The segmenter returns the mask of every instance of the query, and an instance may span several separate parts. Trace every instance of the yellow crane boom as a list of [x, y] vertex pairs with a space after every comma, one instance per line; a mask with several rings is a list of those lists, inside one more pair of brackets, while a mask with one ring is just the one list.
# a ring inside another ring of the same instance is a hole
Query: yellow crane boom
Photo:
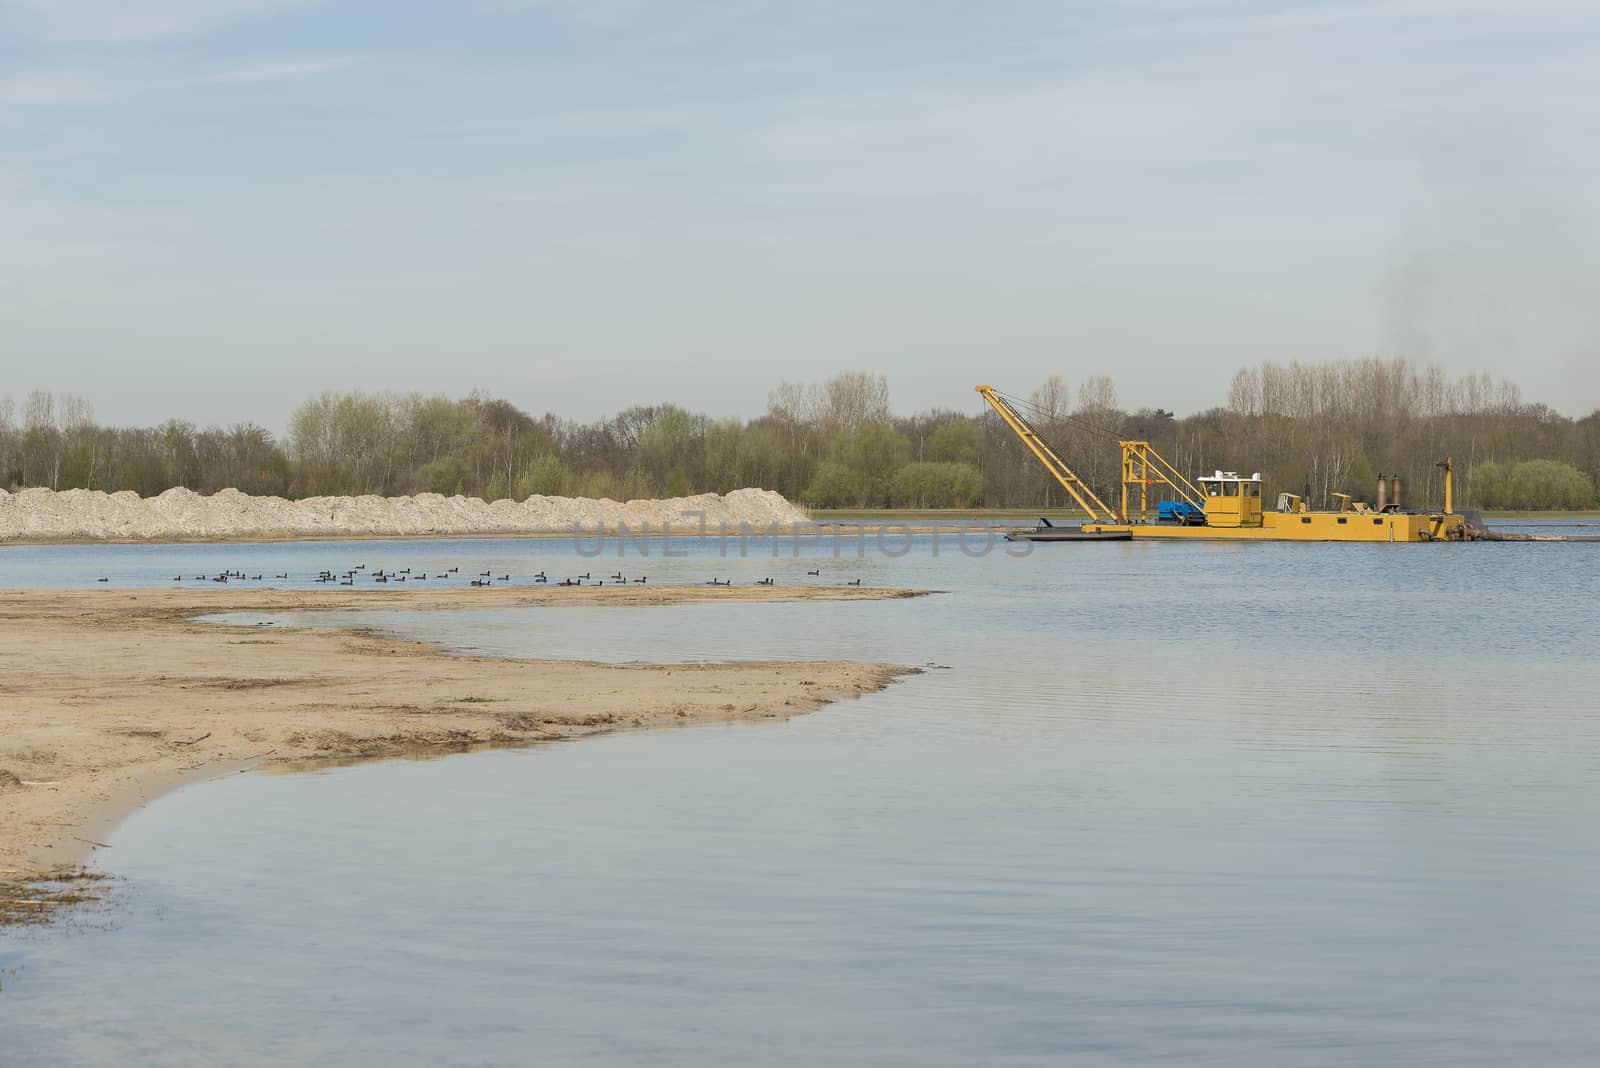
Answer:
[[1119, 521], [1118, 516], [1076, 475], [1059, 455], [1010, 404], [989, 385], [979, 385], [975, 389], [989, 404], [1007, 425], [1023, 442], [1077, 504], [1091, 519], [1114, 523]]

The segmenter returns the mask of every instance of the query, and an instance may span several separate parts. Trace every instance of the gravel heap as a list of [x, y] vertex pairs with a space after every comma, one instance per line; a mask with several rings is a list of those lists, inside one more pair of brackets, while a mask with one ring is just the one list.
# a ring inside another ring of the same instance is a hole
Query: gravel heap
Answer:
[[83, 540], [168, 540], [376, 535], [383, 536], [573, 533], [576, 528], [593, 535], [598, 529], [660, 532], [666, 524], [683, 533], [699, 531], [702, 512], [710, 533], [721, 524], [736, 532], [743, 523], [758, 529], [807, 521], [805, 515], [775, 491], [752, 489], [661, 500], [615, 500], [535, 496], [521, 502], [426, 494], [409, 497], [317, 497], [300, 500], [252, 496], [230, 488], [208, 496], [175, 487], [147, 500], [130, 491], [108, 494], [100, 491], [29, 489], [12, 494], [0, 489], [0, 541]]

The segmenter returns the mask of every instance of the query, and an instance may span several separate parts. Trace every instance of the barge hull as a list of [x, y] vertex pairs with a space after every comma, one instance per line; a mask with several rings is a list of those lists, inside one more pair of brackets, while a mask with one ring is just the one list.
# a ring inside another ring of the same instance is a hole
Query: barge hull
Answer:
[[1121, 524], [1087, 523], [1077, 526], [1049, 526], [1009, 532], [1007, 538], [1014, 541], [1059, 542], [1155, 540], [1352, 542], [1361, 543], [1418, 543], [1465, 540], [1473, 536], [1460, 515], [1409, 513], [1264, 513], [1260, 525], [1242, 526], [1185, 525], [1172, 523]]
[[1009, 531], [1006, 535], [1007, 540], [1016, 541], [1055, 542], [1105, 541], [1132, 541], [1134, 536], [1129, 529], [1108, 529], [1088, 531], [1079, 526], [1049, 526], [1033, 529]]

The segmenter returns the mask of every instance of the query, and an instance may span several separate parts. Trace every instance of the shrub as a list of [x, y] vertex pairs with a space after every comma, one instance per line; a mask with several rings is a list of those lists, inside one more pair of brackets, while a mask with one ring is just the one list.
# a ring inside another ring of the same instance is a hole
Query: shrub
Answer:
[[963, 462], [914, 462], [906, 465], [899, 470], [894, 478], [894, 497], [897, 505], [927, 508], [970, 507], [981, 498], [983, 486], [982, 476], [972, 464]]
[[1507, 465], [1487, 461], [1474, 467], [1471, 473], [1471, 491], [1474, 502], [1483, 508], [1509, 510], [1579, 510], [1594, 507], [1596, 500], [1595, 487], [1589, 476], [1570, 464], [1553, 460], [1530, 460]]
[[847, 466], [834, 462], [825, 462], [819, 465], [810, 482], [802, 494], [802, 499], [812, 506], [822, 508], [839, 508], [858, 502], [862, 496], [858, 479]]

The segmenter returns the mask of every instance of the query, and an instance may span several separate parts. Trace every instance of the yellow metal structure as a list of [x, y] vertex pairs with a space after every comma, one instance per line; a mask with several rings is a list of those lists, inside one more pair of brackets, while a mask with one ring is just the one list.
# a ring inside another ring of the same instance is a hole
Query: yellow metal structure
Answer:
[[[1391, 543], [1465, 540], [1470, 536], [1465, 517], [1453, 511], [1453, 467], [1449, 457], [1437, 465], [1444, 470], [1444, 510], [1440, 512], [1406, 512], [1393, 505], [1375, 509], [1337, 493], [1338, 510], [1313, 512], [1297, 494], [1280, 493], [1275, 511], [1262, 508], [1260, 473], [1247, 477], [1222, 470], [1190, 482], [1145, 441], [1121, 441], [1122, 514], [1114, 514], [1013, 407], [987, 384], [976, 389], [1091, 519], [1077, 528], [1047, 526], [1031, 534], [1022, 531], [1013, 536], [1036, 540], [1165, 539], [1387, 542]], [[1149, 491], [1151, 486], [1166, 486], [1176, 497], [1200, 512], [1184, 522], [1149, 521]], [[1129, 519], [1137, 491], [1137, 520]]]
[[1055, 479], [1091, 519], [1115, 523], [1119, 518], [1067, 465], [1051, 446], [1040, 437], [1028, 421], [989, 385], [979, 385], [975, 389], [991, 406], [1012, 431], [1017, 435]]
[[[1260, 476], [1242, 477], [1228, 471], [1198, 479], [1204, 495], [1204, 523], [1192, 525], [1172, 523], [1085, 523], [1081, 529], [1084, 534], [1106, 536], [1125, 535], [1135, 539], [1286, 540], [1296, 541], [1419, 542], [1466, 539], [1465, 517], [1451, 513], [1409, 513], [1396, 510], [1364, 511], [1350, 507], [1347, 497], [1339, 511], [1308, 511], [1298, 495], [1281, 494], [1275, 512], [1262, 509]], [[1447, 467], [1447, 500], [1451, 497]]]
[[1201, 507], [1201, 491], [1180, 473], [1145, 441], [1127, 440], [1119, 442], [1122, 452], [1122, 514], [1125, 519], [1132, 514], [1130, 492], [1133, 486], [1138, 486], [1138, 522], [1143, 523], [1148, 520], [1148, 490], [1153, 485], [1167, 485], [1185, 502], [1195, 507]]

